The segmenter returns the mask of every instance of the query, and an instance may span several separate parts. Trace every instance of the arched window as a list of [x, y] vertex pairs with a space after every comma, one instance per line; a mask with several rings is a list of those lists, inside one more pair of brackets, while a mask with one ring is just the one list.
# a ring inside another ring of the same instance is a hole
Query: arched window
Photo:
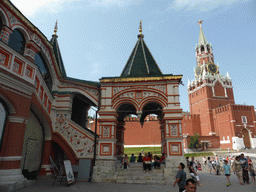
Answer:
[[6, 107], [4, 102], [0, 99], [0, 151], [1, 149], [3, 138], [4, 130], [7, 116], [8, 114], [7, 107]]
[[208, 44], [207, 47], [207, 51], [210, 52], [210, 48]]
[[25, 53], [24, 52], [26, 42], [24, 37], [22, 33], [17, 29], [15, 29], [12, 34], [11, 34], [9, 38], [9, 42], [8, 45], [16, 51], [21, 54]]
[[45, 60], [40, 52], [36, 54], [35, 57], [35, 63], [38, 67], [40, 72], [41, 72], [43, 79], [44, 77], [45, 82], [51, 92], [52, 85], [52, 81], [50, 73], [47, 65], [45, 61]]
[[205, 51], [204, 50], [204, 46], [201, 46], [201, 52]]

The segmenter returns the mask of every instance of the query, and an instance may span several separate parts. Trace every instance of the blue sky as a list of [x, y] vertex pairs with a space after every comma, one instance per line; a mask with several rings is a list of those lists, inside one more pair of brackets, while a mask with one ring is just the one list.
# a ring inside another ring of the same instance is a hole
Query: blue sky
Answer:
[[102, 77], [111, 77], [120, 75], [128, 59], [137, 40], [139, 21], [143, 19], [143, 29], [144, 39], [151, 52], [163, 73], [177, 75], [182, 74], [184, 86], [180, 85], [180, 98], [181, 106], [185, 111], [189, 111], [187, 88], [188, 79], [194, 79], [194, 68], [196, 67], [195, 48], [199, 38], [199, 19], [203, 20], [202, 28], [208, 42], [212, 43], [215, 62], [219, 64], [221, 74], [226, 75], [227, 70], [232, 80], [236, 104], [256, 105], [256, 6], [256, 0], [250, 0], [130, 0], [17, 0], [12, 0], [13, 4], [50, 40], [55, 23], [58, 19], [58, 40], [66, 71], [68, 76], [85, 80], [98, 81]]

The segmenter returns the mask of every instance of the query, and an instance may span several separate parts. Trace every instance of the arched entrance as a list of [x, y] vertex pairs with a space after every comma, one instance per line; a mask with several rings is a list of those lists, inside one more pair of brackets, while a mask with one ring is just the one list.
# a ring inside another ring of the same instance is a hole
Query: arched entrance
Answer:
[[245, 147], [246, 148], [251, 148], [250, 139], [249, 131], [248, 130], [244, 128], [243, 130], [242, 128], [242, 135]]
[[44, 129], [35, 115], [32, 111], [30, 111], [29, 116], [29, 120], [27, 124], [24, 139], [22, 155], [21, 168], [24, 176], [28, 179], [35, 179], [36, 177], [39, 173], [41, 165], [42, 159], [42, 155], [44, 140]]

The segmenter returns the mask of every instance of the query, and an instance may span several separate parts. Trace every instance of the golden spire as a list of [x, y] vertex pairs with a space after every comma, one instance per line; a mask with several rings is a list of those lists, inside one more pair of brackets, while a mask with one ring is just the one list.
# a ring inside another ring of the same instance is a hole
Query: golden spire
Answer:
[[58, 30], [57, 23], [57, 19], [56, 21], [54, 31], [54, 35], [58, 35], [56, 34], [57, 32], [57, 28]]
[[142, 21], [141, 19], [139, 28], [140, 36], [142, 33], [142, 23], [143, 19]]

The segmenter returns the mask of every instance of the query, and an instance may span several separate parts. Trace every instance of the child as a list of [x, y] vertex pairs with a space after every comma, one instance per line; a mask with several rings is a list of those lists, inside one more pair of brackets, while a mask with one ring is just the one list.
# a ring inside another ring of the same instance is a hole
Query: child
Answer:
[[199, 171], [202, 171], [201, 164], [198, 160], [197, 166]]
[[255, 181], [255, 173], [253, 163], [251, 159], [248, 160], [249, 164], [249, 168], [250, 174], [252, 181], [252, 185], [256, 184]]
[[227, 160], [224, 160], [224, 162], [223, 169], [228, 182], [227, 183], [227, 187], [231, 185], [229, 178], [230, 176], [230, 169], [231, 169], [230, 165], [229, 165]]

